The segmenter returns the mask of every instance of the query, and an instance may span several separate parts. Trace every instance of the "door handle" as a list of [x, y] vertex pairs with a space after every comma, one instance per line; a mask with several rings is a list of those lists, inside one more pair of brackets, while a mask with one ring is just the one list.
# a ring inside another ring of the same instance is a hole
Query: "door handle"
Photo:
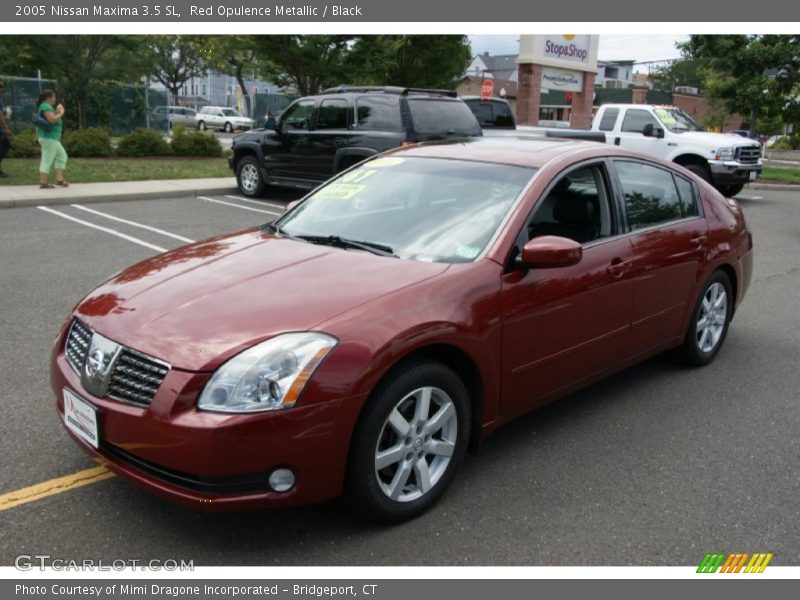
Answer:
[[691, 239], [690, 241], [692, 245], [696, 248], [700, 248], [706, 244], [708, 238], [704, 235], [700, 236], [698, 236]]
[[613, 259], [610, 264], [607, 268], [607, 272], [615, 279], [621, 278], [627, 270], [630, 260], [624, 259], [618, 257]]

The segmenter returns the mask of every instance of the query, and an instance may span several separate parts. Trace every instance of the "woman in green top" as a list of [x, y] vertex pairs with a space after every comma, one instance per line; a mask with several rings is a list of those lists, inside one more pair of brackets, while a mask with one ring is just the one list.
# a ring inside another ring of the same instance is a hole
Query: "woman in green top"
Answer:
[[62, 104], [54, 105], [56, 101], [54, 90], [44, 90], [39, 94], [37, 111], [54, 126], [49, 132], [41, 128], [37, 128], [38, 141], [41, 148], [40, 179], [40, 188], [53, 188], [54, 186], [48, 183], [48, 175], [55, 165], [55, 184], [64, 187], [68, 187], [68, 183], [64, 180], [63, 173], [67, 163], [68, 156], [61, 143], [61, 138], [63, 126], [62, 120], [65, 112]]

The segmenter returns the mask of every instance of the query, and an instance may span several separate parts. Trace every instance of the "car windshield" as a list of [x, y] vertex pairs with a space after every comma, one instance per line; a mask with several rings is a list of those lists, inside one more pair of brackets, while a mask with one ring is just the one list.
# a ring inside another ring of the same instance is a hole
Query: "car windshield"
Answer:
[[671, 108], [657, 108], [654, 112], [662, 124], [671, 131], [677, 133], [689, 131], [703, 131], [703, 127], [696, 122], [688, 115], [679, 109]]
[[312, 236], [317, 239], [327, 237], [379, 244], [401, 258], [424, 261], [453, 263], [474, 261], [485, 248], [535, 172], [533, 168], [449, 159], [387, 156], [374, 159], [346, 173], [314, 192], [301, 204], [277, 222], [280, 233], [293, 237]]
[[244, 116], [236, 110], [235, 109], [225, 108], [227, 109], [222, 109], [223, 114], [226, 116], [234, 116], [239, 117]]

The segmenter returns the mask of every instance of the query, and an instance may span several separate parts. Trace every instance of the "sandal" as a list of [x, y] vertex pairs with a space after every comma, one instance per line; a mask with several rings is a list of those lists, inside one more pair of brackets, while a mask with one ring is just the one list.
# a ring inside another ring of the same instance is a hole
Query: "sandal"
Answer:
[[55, 185], [63, 187], [69, 187], [69, 183], [67, 181], [63, 180], [59, 181], [57, 181], [56, 180]]
[[51, 184], [47, 183], [43, 183], [45, 184], [41, 184], [38, 186], [42, 189], [53, 189], [55, 186]]

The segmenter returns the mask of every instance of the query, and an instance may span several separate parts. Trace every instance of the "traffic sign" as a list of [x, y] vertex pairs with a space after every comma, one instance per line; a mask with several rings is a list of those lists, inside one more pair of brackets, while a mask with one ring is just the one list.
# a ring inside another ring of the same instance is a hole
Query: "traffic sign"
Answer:
[[481, 97], [487, 99], [492, 97], [494, 92], [494, 84], [492, 80], [484, 80], [481, 86]]

